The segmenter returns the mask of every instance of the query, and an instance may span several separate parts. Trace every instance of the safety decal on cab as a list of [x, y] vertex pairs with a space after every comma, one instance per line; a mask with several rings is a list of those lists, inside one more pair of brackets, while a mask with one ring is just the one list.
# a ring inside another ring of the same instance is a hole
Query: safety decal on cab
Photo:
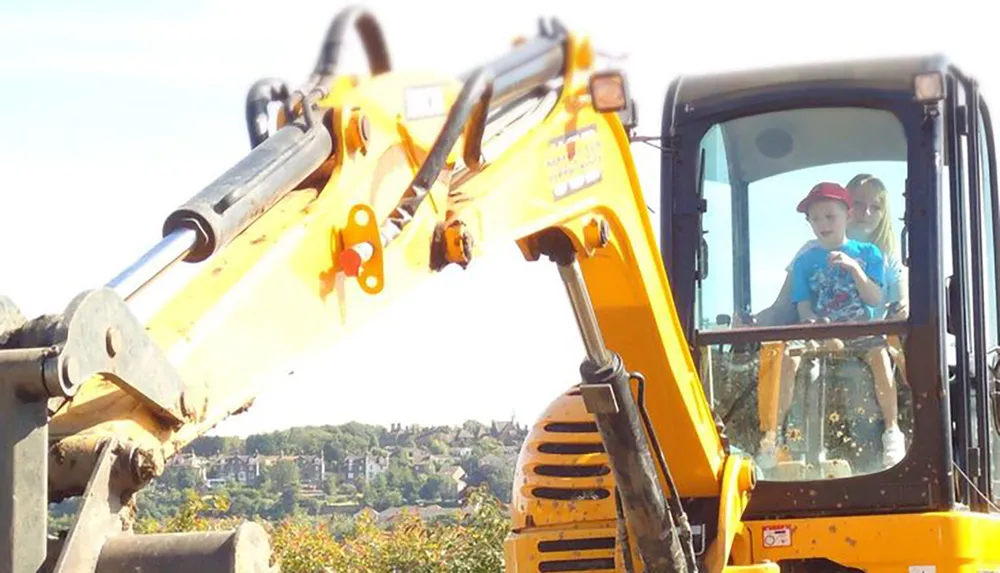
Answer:
[[763, 533], [762, 543], [765, 548], [788, 547], [792, 546], [792, 531], [790, 526], [784, 525], [777, 525], [773, 526], [764, 526]]
[[602, 178], [601, 161], [601, 146], [596, 126], [589, 125], [549, 140], [546, 152], [545, 165], [554, 197], [558, 200], [600, 182]]

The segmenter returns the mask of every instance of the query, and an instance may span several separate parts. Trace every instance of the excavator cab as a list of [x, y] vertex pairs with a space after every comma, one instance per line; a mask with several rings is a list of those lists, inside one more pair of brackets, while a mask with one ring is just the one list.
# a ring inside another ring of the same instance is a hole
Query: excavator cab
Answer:
[[[975, 81], [942, 57], [931, 56], [783, 68], [679, 78], [669, 86], [663, 117], [661, 245], [674, 296], [712, 411], [722, 424], [729, 451], [755, 457], [758, 481], [743, 517], [755, 536], [754, 556], [805, 572], [815, 558], [872, 572], [889, 565], [956, 571], [962, 558], [983, 559], [996, 551], [968, 536], [969, 527], [998, 533], [996, 467], [1000, 437], [997, 421], [998, 280], [995, 245], [998, 239], [995, 147], [989, 110]], [[897, 544], [908, 552], [881, 553]]]

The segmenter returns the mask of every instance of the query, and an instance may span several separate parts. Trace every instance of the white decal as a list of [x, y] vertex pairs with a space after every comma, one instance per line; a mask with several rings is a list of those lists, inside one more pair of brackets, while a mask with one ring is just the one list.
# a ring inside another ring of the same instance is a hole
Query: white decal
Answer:
[[768, 526], [763, 528], [763, 545], [765, 548], [782, 547], [790, 547], [792, 544], [792, 536], [791, 527], [787, 526]]
[[410, 121], [440, 116], [446, 114], [445, 97], [443, 86], [422, 86], [407, 88], [404, 94], [406, 119]]

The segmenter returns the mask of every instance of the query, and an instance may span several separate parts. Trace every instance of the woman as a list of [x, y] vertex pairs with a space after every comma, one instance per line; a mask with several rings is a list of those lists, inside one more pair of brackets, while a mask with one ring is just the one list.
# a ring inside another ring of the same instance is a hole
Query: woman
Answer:
[[[908, 290], [889, 213], [887, 190], [882, 181], [870, 174], [858, 174], [845, 186], [852, 196], [853, 203], [847, 232], [850, 239], [875, 243], [886, 258], [888, 265], [886, 270], [887, 290], [885, 313], [874, 318], [906, 318], [908, 311], [906, 296]], [[791, 270], [795, 261], [803, 252], [816, 244], [816, 239], [806, 242], [788, 264], [784, 283], [775, 301], [752, 318], [752, 323], [758, 326], [773, 326], [796, 323], [797, 319], [795, 308], [791, 301]]]
[[[847, 233], [849, 238], [874, 243], [883, 254], [887, 262], [884, 304], [876, 308], [875, 320], [905, 318], [908, 314], [906, 278], [900, 258], [889, 212], [888, 193], [882, 181], [870, 174], [858, 174], [845, 186], [853, 199]], [[767, 469], [776, 463], [777, 427], [788, 411], [793, 397], [794, 379], [800, 363], [800, 357], [783, 354], [781, 360], [776, 411], [765, 411], [775, 406], [774, 401], [761, 397], [759, 402], [761, 429], [764, 433], [758, 456], [758, 464]], [[876, 376], [877, 401], [888, 424], [883, 439], [883, 455], [885, 466], [891, 466], [900, 461], [905, 453], [904, 436], [895, 423], [897, 416], [897, 397], [892, 377]], [[753, 317], [753, 324], [763, 326], [773, 326], [797, 323], [797, 314], [791, 300], [791, 269], [796, 259], [815, 244], [815, 239], [805, 243], [786, 268], [786, 278], [777, 298], [772, 305]], [[898, 337], [892, 336], [888, 338], [889, 352], [883, 348], [871, 349], [870, 361], [887, 362], [891, 354], [899, 368], [904, 380], [906, 375], [904, 357]]]

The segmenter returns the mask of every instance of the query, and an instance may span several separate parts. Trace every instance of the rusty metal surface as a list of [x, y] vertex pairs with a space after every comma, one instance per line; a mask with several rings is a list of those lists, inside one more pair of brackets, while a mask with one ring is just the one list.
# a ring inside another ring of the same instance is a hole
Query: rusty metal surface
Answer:
[[270, 573], [270, 543], [266, 532], [258, 523], [246, 522], [231, 531], [192, 532], [164, 534], [134, 535], [122, 535], [110, 538], [105, 544], [96, 567], [96, 573], [175, 573], [179, 571], [187, 573]]
[[102, 375], [123, 389], [164, 419], [168, 423], [182, 423], [184, 419], [181, 404], [183, 382], [175, 369], [145, 331], [145, 327], [132, 313], [122, 298], [111, 289], [103, 288], [81, 294], [70, 305], [66, 312], [66, 339], [62, 352], [65, 375], [70, 383], [82, 383], [97, 374]]
[[54, 573], [91, 573], [95, 570], [103, 545], [108, 538], [130, 530], [134, 512], [130, 492], [124, 491], [120, 484], [120, 474], [128, 470], [122, 467], [122, 459], [128, 459], [120, 445], [111, 439], [102, 447], [97, 465], [85, 492], [73, 526], [63, 544], [63, 548], [54, 568]]
[[27, 396], [8, 380], [0, 378], [0, 531], [0, 573], [35, 573], [45, 560], [47, 539], [47, 492], [44, 486], [48, 460], [47, 403], [45, 397]]
[[[81, 434], [65, 438], [52, 445], [49, 450], [48, 485], [50, 502], [57, 502], [67, 498], [82, 495], [97, 465], [102, 446], [107, 437], [103, 434]], [[165, 461], [160, 450], [147, 448], [137, 445], [130, 440], [119, 440], [119, 448], [127, 459], [122, 461], [123, 469], [126, 465], [129, 471], [122, 471], [118, 477], [120, 485], [124, 490], [138, 491], [154, 478], [162, 473], [165, 466]]]
[[[47, 398], [40, 383], [35, 388], [22, 384], [22, 376], [12, 377], [0, 373], [0, 532], [0, 573], [35, 573], [45, 560], [47, 552], [47, 500], [44, 486], [47, 467], [48, 434], [47, 429]], [[6, 344], [10, 338], [25, 322], [23, 315], [8, 297], [0, 296], [0, 347]]]

